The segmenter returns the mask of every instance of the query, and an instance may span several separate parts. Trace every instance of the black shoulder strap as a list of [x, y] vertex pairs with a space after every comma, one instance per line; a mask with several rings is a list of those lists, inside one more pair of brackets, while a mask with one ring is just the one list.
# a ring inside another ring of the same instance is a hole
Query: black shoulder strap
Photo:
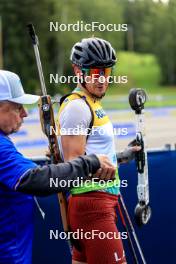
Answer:
[[59, 102], [60, 106], [61, 106], [65, 99], [73, 93], [69, 93], [61, 97]]
[[75, 93], [69, 93], [65, 95], [62, 97], [61, 96], [60, 102], [60, 106], [61, 106], [64, 100], [69, 96], [73, 94], [75, 94], [79, 97], [85, 101], [89, 108], [91, 113], [91, 121], [89, 125], [88, 132], [89, 130], [87, 137], [87, 141], [88, 139], [88, 138], [91, 132], [94, 122], [94, 114], [92, 109], [86, 98], [86, 96], [82, 95], [78, 94], [80, 93], [73, 92]]

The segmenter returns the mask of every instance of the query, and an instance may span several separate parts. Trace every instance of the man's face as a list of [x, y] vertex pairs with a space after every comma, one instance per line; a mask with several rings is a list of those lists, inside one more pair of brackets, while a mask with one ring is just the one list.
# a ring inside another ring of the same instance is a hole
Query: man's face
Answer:
[[23, 118], [26, 117], [27, 117], [27, 113], [23, 106], [23, 105], [7, 101], [3, 102], [0, 102], [0, 130], [4, 132], [7, 135], [18, 131], [21, 126], [23, 122]]
[[[96, 98], [100, 98], [104, 97], [108, 88], [109, 82], [108, 84], [107, 76], [108, 76], [106, 72], [103, 68], [101, 69], [87, 69], [89, 70], [83, 69], [79, 69], [76, 65], [75, 69], [76, 69], [75, 73], [81, 75], [84, 73], [85, 86], [87, 91], [91, 94], [95, 96]], [[111, 74], [111, 69], [109, 69], [109, 73]]]

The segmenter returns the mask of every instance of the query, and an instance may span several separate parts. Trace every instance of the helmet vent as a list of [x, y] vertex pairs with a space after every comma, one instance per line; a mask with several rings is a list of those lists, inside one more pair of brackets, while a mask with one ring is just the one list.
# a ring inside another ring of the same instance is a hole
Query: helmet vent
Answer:
[[106, 43], [105, 42], [106, 50], [108, 53], [109, 57], [111, 57], [109, 45]]
[[82, 47], [78, 46], [75, 47], [75, 48], [80, 51], [82, 51]]
[[96, 49], [91, 45], [89, 45], [89, 50], [93, 52], [93, 54], [97, 56], [98, 58], [99, 56], [99, 55]]
[[75, 57], [78, 61], [81, 57], [81, 56], [77, 54], [75, 54]]
[[98, 40], [99, 43], [101, 47], [102, 59], [105, 59], [106, 58], [106, 54], [105, 49], [101, 41]]

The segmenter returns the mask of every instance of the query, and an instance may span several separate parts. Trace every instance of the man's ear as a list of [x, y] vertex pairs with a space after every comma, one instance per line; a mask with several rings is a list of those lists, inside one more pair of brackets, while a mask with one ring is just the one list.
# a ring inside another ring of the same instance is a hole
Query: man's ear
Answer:
[[81, 75], [82, 71], [81, 70], [77, 65], [74, 64], [72, 65], [75, 75]]

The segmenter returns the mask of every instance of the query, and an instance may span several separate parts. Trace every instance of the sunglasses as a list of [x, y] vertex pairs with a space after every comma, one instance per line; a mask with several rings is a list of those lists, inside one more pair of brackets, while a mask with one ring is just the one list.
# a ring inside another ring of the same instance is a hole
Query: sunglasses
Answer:
[[108, 77], [108, 76], [112, 75], [113, 68], [111, 67], [107, 68], [92, 68], [86, 69], [88, 68], [82, 68], [82, 72], [86, 74], [88, 76], [92, 76], [90, 77], [94, 76], [93, 77], [97, 75], [100, 76]]

